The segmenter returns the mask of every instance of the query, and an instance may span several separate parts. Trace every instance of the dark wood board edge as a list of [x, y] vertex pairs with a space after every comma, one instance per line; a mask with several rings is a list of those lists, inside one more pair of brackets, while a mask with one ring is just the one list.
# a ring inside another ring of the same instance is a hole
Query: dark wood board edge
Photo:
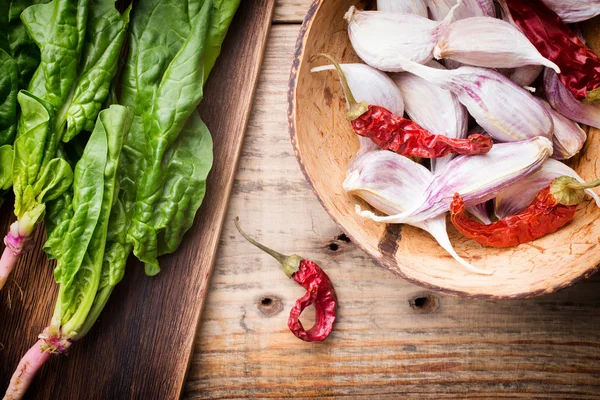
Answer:
[[[181, 396], [215, 256], [252, 103], [274, 7], [274, 0], [242, 1], [224, 45], [222, 54], [207, 85], [200, 113], [213, 134], [215, 163], [208, 180], [207, 195], [194, 224], [177, 252], [161, 259], [162, 272], [154, 278], [145, 277], [140, 263], [131, 258], [125, 278], [117, 287], [98, 322], [85, 339], [75, 344], [68, 356], [52, 358], [36, 378], [26, 398], [38, 399], [175, 399]], [[52, 265], [40, 249], [44, 239], [41, 230], [36, 236], [33, 249], [22, 261], [6, 289], [0, 293], [0, 394], [4, 391], [18, 360], [35, 341], [37, 335], [49, 321], [56, 294], [56, 286], [52, 279]], [[5, 230], [12, 219], [11, 204], [2, 207], [0, 227]], [[11, 294], [10, 308], [6, 299]]]

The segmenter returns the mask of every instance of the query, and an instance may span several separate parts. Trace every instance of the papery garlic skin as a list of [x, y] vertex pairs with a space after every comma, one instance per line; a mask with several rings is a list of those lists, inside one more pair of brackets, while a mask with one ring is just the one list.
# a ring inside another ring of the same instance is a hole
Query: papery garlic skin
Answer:
[[[384, 73], [364, 64], [356, 63], [350, 64], [341, 64], [340, 66], [347, 80], [350, 89], [358, 103], [363, 101], [369, 104], [384, 107], [396, 115], [401, 117], [404, 113], [404, 103], [402, 93], [391, 78]], [[359, 136], [360, 149], [359, 154], [369, 151], [380, 149], [371, 139]], [[317, 67], [311, 69], [311, 72], [318, 72], [331, 70], [335, 71], [334, 65], [326, 65]], [[348, 98], [347, 92], [345, 97]]]
[[[516, 214], [526, 208], [534, 199], [540, 191], [551, 183], [556, 178], [560, 176], [569, 176], [574, 178], [583, 183], [585, 182], [575, 171], [563, 163], [554, 159], [548, 159], [538, 171], [518, 181], [514, 184], [508, 187], [497, 196], [495, 200], [495, 214], [500, 219]], [[590, 195], [600, 208], [600, 199], [592, 189], [586, 189], [586, 193]]]
[[493, 68], [514, 68], [529, 65], [543, 65], [551, 68], [560, 73], [559, 66], [542, 56], [539, 52], [523, 33], [511, 24], [499, 19], [484, 17], [474, 17], [454, 22], [445, 29], [434, 49], [434, 58], [439, 59], [449, 58], [462, 63], [474, 66]]
[[542, 101], [542, 103], [552, 117], [554, 126], [553, 141], [553, 148], [554, 150], [552, 158], [559, 160], [569, 159], [579, 152], [587, 139], [587, 134], [577, 123], [570, 120], [553, 109], [549, 103]]
[[377, 11], [397, 12], [418, 15], [427, 19], [428, 15], [427, 7], [424, 0], [377, 0]]
[[[391, 152], [381, 151], [362, 155], [355, 160], [344, 183], [344, 188], [348, 193], [360, 197], [372, 206], [382, 212], [390, 214], [399, 213], [417, 205], [422, 201], [425, 190], [433, 181], [433, 176], [431, 172], [421, 165], [403, 156]], [[492, 274], [493, 271], [483, 270], [470, 264], [459, 256], [455, 251], [449, 239], [446, 227], [446, 216], [442, 214], [432, 219], [411, 224], [430, 233], [442, 247], [458, 262], [472, 272], [480, 274]]]
[[[496, 13], [493, 0], [463, 0], [463, 2], [455, 12], [453, 20], [458, 20], [473, 17], [485, 16], [494, 18]], [[431, 13], [432, 19], [439, 21], [443, 20], [448, 14], [451, 8], [456, 4], [456, 0], [427, 0], [427, 4]]]
[[403, 69], [399, 66], [398, 58], [407, 58], [419, 63], [425, 63], [433, 59], [433, 50], [442, 32], [447, 26], [451, 20], [454, 8], [450, 12], [447, 19], [440, 22], [433, 21], [417, 15], [377, 11], [358, 11], [353, 5], [344, 17], [348, 20], [348, 33], [352, 46], [359, 57], [368, 64], [382, 71], [399, 72]]
[[362, 216], [378, 222], [397, 223], [414, 223], [433, 218], [448, 211], [454, 194], [459, 193], [467, 205], [480, 204], [493, 198], [508, 187], [524, 177], [538, 170], [552, 153], [552, 143], [544, 137], [537, 137], [526, 141], [497, 144], [486, 155], [464, 156], [459, 156], [453, 159], [436, 177], [425, 193], [425, 199], [417, 206], [400, 214], [384, 217], [378, 216], [371, 212], [362, 210], [357, 206], [357, 212]]
[[[405, 101], [405, 110], [410, 119], [434, 134], [441, 134], [453, 138], [466, 138], [468, 128], [468, 114], [465, 108], [453, 93], [429, 82], [413, 74], [405, 72], [391, 75], [393, 80], [399, 88]], [[431, 159], [432, 170], [434, 173], [442, 168], [454, 157], [450, 155], [445, 157]], [[427, 64], [434, 68], [443, 69], [445, 68], [435, 61], [431, 61]]]
[[544, 67], [541, 65], [525, 65], [527, 66], [518, 67], [511, 71], [508, 77], [512, 82], [521, 87], [527, 87], [533, 84], [543, 71]]
[[540, 102], [527, 91], [515, 84], [503, 75], [490, 69], [463, 66], [455, 70], [439, 70], [415, 63], [404, 58], [401, 63], [405, 70], [419, 76], [428, 81], [454, 93], [480, 126], [486, 130], [494, 139], [502, 142], [519, 141], [540, 136], [552, 138], [553, 124], [550, 115]]
[[544, 88], [547, 99], [554, 109], [564, 116], [574, 121], [600, 129], [600, 103], [585, 104], [578, 101], [562, 83], [555, 72], [546, 68], [544, 75]]
[[559, 15], [564, 22], [569, 24], [588, 20], [600, 14], [600, 0], [541, 0], [545, 5]]

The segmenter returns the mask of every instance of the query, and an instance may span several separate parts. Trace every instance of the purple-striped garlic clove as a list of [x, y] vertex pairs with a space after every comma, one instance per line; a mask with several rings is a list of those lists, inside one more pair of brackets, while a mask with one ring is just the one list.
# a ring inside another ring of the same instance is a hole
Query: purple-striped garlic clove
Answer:
[[425, 192], [424, 199], [416, 206], [411, 209], [398, 214], [385, 217], [378, 216], [369, 211], [363, 211], [357, 205], [357, 212], [362, 216], [378, 222], [397, 223], [415, 223], [436, 217], [448, 211], [453, 195], [458, 192], [469, 206], [483, 203], [495, 197], [509, 186], [538, 170], [552, 154], [552, 143], [544, 137], [537, 137], [521, 142], [495, 144], [488, 154], [472, 156], [458, 156], [449, 163], [446, 168], [436, 175], [435, 179]]
[[348, 23], [348, 34], [353, 47], [358, 56], [368, 64], [382, 71], [398, 72], [403, 71], [398, 61], [399, 58], [407, 58], [419, 63], [425, 63], [433, 59], [433, 50], [443, 31], [449, 24], [457, 4], [443, 21], [437, 22], [418, 15], [377, 11], [359, 11], [353, 5], [344, 16]]
[[[453, 93], [429, 82], [418, 76], [410, 73], [405, 72], [391, 75], [393, 80], [399, 88], [405, 101], [405, 111], [412, 120], [432, 133], [439, 134], [454, 138], [463, 138], [467, 137], [468, 121], [468, 114], [465, 108]], [[432, 169], [434, 173], [442, 169], [453, 157], [448, 156], [431, 160]], [[435, 61], [431, 61], [427, 64], [433, 68], [443, 69], [445, 68]]]
[[468, 65], [492, 68], [514, 68], [529, 65], [543, 65], [551, 68], [560, 73], [559, 67], [555, 64], [541, 55], [538, 51], [522, 32], [512, 25], [500, 19], [485, 17], [474, 17], [453, 22], [444, 31], [434, 50], [434, 58], [439, 59], [452, 59]]
[[520, 141], [540, 136], [552, 138], [553, 126], [551, 117], [539, 100], [526, 90], [515, 84], [502, 74], [489, 69], [463, 66], [455, 70], [444, 70], [431, 68], [411, 61], [407, 59], [402, 59], [401, 64], [404, 69], [442, 88], [453, 92], [481, 127], [485, 129], [493, 138], [501, 142]]
[[[388, 151], [380, 151], [361, 155], [354, 161], [345, 181], [344, 188], [347, 192], [361, 198], [379, 211], [388, 214], [396, 214], [416, 206], [423, 201], [424, 193], [434, 180], [433, 175], [428, 169], [406, 157]], [[431, 219], [413, 223], [411, 225], [429, 232], [444, 249], [458, 262], [473, 273], [490, 275], [494, 271], [484, 270], [472, 265], [459, 256], [455, 251], [449, 239], [446, 227], [446, 216], [442, 214]]]
[[[459, 7], [454, 13], [453, 21], [472, 17], [479, 17], [483, 16], [490, 17], [495, 17], [496, 13], [493, 0], [463, 0], [462, 4]], [[456, 0], [427, 0], [427, 4], [431, 13], [432, 19], [439, 21], [443, 20], [448, 14], [452, 7], [456, 4]]]
[[569, 24], [588, 20], [600, 14], [600, 0], [541, 0], [545, 5], [559, 15], [564, 22]]
[[552, 158], [559, 160], [569, 159], [579, 152], [583, 146], [587, 138], [586, 132], [575, 122], [567, 118], [553, 109], [549, 103], [542, 101], [542, 103], [548, 111], [552, 117], [554, 126], [553, 141], [553, 148], [554, 150]]
[[426, 18], [428, 17], [428, 12], [426, 4], [424, 0], [377, 0], [377, 11], [398, 12], [408, 14], [412, 14], [420, 16]]
[[546, 67], [544, 75], [544, 88], [547, 99], [554, 109], [564, 116], [574, 121], [600, 129], [600, 103], [584, 104], [577, 100], [563, 84], [556, 73]]

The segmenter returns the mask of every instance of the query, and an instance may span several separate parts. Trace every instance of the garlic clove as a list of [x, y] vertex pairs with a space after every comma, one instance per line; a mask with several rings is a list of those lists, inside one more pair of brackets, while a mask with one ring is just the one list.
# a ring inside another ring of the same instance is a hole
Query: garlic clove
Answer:
[[443, 21], [437, 22], [417, 15], [377, 11], [359, 11], [352, 5], [344, 17], [348, 20], [348, 34], [353, 47], [358, 56], [368, 64], [382, 71], [395, 72], [403, 71], [398, 62], [398, 58], [408, 58], [419, 63], [425, 63], [433, 58], [433, 50], [443, 30], [447, 27], [458, 4], [457, 4]]
[[544, 88], [547, 99], [554, 109], [564, 116], [574, 121], [600, 129], [600, 103], [584, 104], [577, 100], [563, 84], [555, 72], [546, 68], [544, 75]]
[[442, 88], [453, 92], [474, 118], [479, 125], [495, 139], [502, 142], [519, 141], [540, 136], [551, 138], [553, 130], [553, 124], [550, 115], [540, 102], [527, 91], [515, 84], [503, 75], [490, 69], [463, 66], [455, 70], [443, 70], [431, 68], [411, 61], [404, 58], [399, 61], [404, 69]]
[[[416, 206], [423, 201], [424, 192], [433, 181], [433, 176], [431, 172], [421, 165], [403, 156], [391, 152], [381, 151], [362, 155], [356, 158], [348, 172], [343, 188], [350, 194], [360, 197], [379, 211], [390, 214], [396, 214]], [[492, 274], [493, 272], [471, 265], [456, 253], [449, 239], [446, 227], [446, 217], [442, 214], [432, 219], [414, 223], [413, 226], [428, 231], [445, 250], [458, 262], [470, 271], [480, 274]]]
[[[472, 17], [484, 16], [491, 17], [495, 17], [496, 13], [493, 0], [463, 0], [462, 4], [459, 7], [454, 13], [453, 21]], [[456, 4], [456, 0], [427, 0], [428, 7], [431, 13], [432, 19], [439, 21], [443, 20], [448, 14], [452, 7]]]
[[508, 76], [511, 81], [517, 85], [523, 87], [527, 87], [533, 84], [545, 68], [541, 65], [525, 65], [527, 66], [518, 67], [512, 70]]
[[[554, 159], [548, 159], [538, 171], [518, 181], [501, 192], [495, 199], [495, 214], [500, 219], [516, 214], [528, 206], [534, 199], [540, 190], [547, 186], [556, 178], [560, 176], [569, 176], [574, 178], [583, 183], [585, 182], [575, 171], [563, 163]], [[595, 200], [596, 204], [600, 207], [600, 198], [590, 188], [585, 191]]]
[[462, 63], [479, 67], [500, 68], [514, 68], [529, 65], [543, 65], [551, 68], [560, 73], [559, 67], [551, 61], [542, 56], [524, 34], [511, 24], [499, 19], [484, 17], [474, 17], [454, 22], [445, 29], [434, 49], [434, 58], [439, 59], [449, 58]]
[[424, 0], [377, 0], [377, 11], [397, 12], [418, 15], [427, 19], [428, 15], [427, 7]]
[[509, 186], [539, 169], [552, 153], [552, 143], [544, 137], [537, 137], [525, 141], [497, 144], [486, 155], [466, 156], [459, 156], [455, 158], [437, 175], [431, 185], [426, 190], [423, 201], [419, 200], [419, 205], [401, 213], [384, 217], [376, 215], [370, 211], [363, 211], [357, 205], [357, 212], [362, 216], [378, 222], [397, 223], [414, 223], [433, 218], [448, 211], [453, 195], [458, 192], [468, 205], [480, 204], [495, 197]]
[[[468, 114], [465, 108], [453, 93], [429, 82], [414, 74], [404, 72], [393, 74], [392, 79], [400, 89], [405, 102], [405, 111], [411, 119], [432, 133], [439, 134], [454, 138], [467, 138], [468, 120]], [[431, 160], [433, 173], [442, 169], [454, 156], [448, 156]], [[434, 61], [427, 64], [433, 68], [444, 69], [440, 64]]]
[[552, 108], [551, 105], [544, 101], [542, 103], [552, 117], [554, 126], [553, 141], [553, 145], [554, 151], [552, 156], [554, 159], [561, 160], [569, 159], [580, 151], [584, 144], [587, 138], [587, 134], [577, 123], [570, 120], [559, 113]]
[[467, 207], [467, 211], [472, 215], [478, 219], [482, 223], [488, 225], [492, 223], [489, 213], [488, 206], [488, 201], [483, 203], [472, 206]]
[[600, 14], [600, 0], [541, 0], [545, 5], [559, 15], [565, 23], [574, 23], [588, 20]]

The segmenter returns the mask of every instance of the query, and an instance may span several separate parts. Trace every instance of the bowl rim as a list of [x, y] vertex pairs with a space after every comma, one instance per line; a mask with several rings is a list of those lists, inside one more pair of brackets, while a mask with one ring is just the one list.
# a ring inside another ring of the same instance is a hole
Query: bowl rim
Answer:
[[[523, 291], [505, 295], [498, 295], [482, 292], [473, 292], [444, 288], [412, 277], [404, 273], [397, 260], [393, 255], [379, 253], [379, 255], [370, 251], [358, 241], [352, 235], [324, 203], [316, 189], [313, 181], [305, 166], [303, 158], [299, 148], [296, 132], [296, 92], [298, 84], [299, 71], [303, 57], [308, 34], [311, 30], [315, 17], [325, 0], [313, 0], [311, 5], [304, 19], [296, 41], [288, 84], [287, 98], [288, 104], [288, 128], [296, 159], [304, 176], [321, 205], [336, 224], [351, 240], [354, 244], [381, 266], [396, 275], [409, 282], [430, 290], [454, 296], [473, 299], [496, 300], [527, 299], [553, 293], [573, 285], [592, 276], [600, 270], [600, 264], [595, 265], [571, 280], [543, 289], [531, 291]], [[388, 229], [391, 224], [387, 224]]]

